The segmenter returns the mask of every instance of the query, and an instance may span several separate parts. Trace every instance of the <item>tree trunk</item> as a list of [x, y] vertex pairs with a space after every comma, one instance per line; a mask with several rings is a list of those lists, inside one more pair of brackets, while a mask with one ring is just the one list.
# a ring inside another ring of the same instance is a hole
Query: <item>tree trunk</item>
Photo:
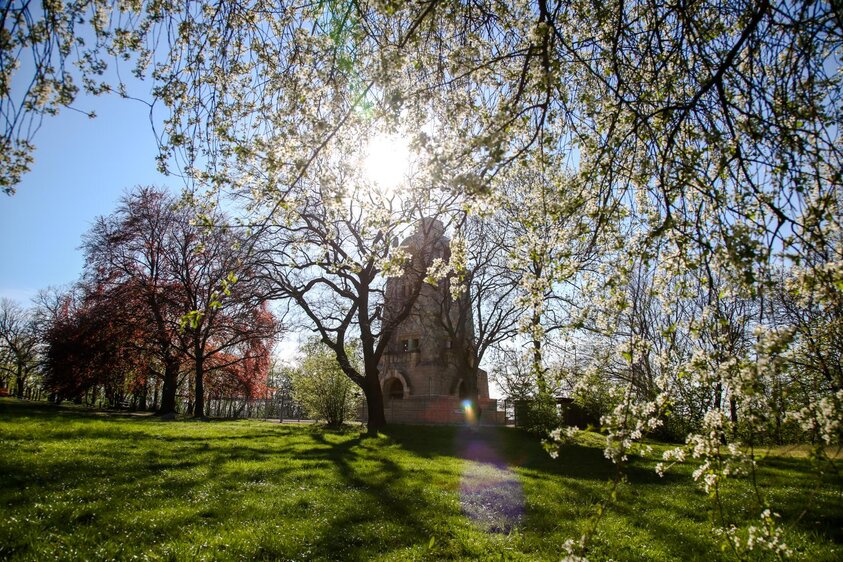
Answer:
[[718, 382], [715, 386], [714, 392], [713, 403], [713, 409], [718, 410], [722, 410], [722, 404], [723, 386], [722, 382]]
[[189, 416], [193, 417], [194, 405], [194, 377], [187, 377], [187, 405], [185, 413]]
[[730, 416], [732, 424], [732, 431], [733, 437], [737, 437], [738, 425], [738, 415], [737, 402], [734, 397], [729, 397], [730, 411]]
[[[544, 375], [542, 344], [540, 339], [533, 337], [532, 342], [532, 368], [536, 381], [538, 393], [542, 395], [550, 394], [547, 382]], [[535, 310], [531, 318], [532, 334], [541, 327], [541, 314]]]
[[[715, 388], [714, 405], [713, 403], [714, 409], [722, 412], [723, 403], [723, 385], [722, 380], [716, 384]], [[727, 442], [727, 437], [725, 432], [723, 432], [720, 437], [721, 443], [725, 445]]]
[[17, 399], [23, 399], [24, 393], [24, 382], [23, 367], [20, 363], [17, 365], [16, 380], [16, 395]]
[[153, 399], [152, 408], [153, 412], [158, 410], [159, 394], [161, 383], [160, 379], [156, 376], [154, 386]]
[[164, 379], [161, 397], [161, 405], [158, 413], [162, 415], [176, 414], [176, 396], [178, 381], [178, 363], [176, 359], [168, 356], [165, 360], [165, 366]]
[[367, 434], [371, 436], [376, 436], [386, 425], [386, 421], [384, 411], [384, 401], [377, 370], [372, 377], [372, 373], [367, 373], [366, 378], [366, 388], [364, 389], [367, 405], [368, 416], [367, 425]]
[[469, 402], [475, 417], [475, 422], [478, 421], [482, 413], [479, 404], [479, 391], [477, 383], [477, 374], [478, 368], [470, 366], [466, 371], [466, 385], [467, 399]]
[[201, 350], [201, 346], [197, 344], [194, 349], [195, 365], [195, 378], [194, 391], [195, 395], [194, 404], [194, 418], [205, 418], [204, 387], [203, 381], [204, 373], [204, 358]]
[[143, 386], [140, 392], [139, 396], [135, 396], [138, 398], [138, 403], [137, 407], [142, 411], [146, 411], [147, 409], [148, 384], [148, 381], [145, 381]]

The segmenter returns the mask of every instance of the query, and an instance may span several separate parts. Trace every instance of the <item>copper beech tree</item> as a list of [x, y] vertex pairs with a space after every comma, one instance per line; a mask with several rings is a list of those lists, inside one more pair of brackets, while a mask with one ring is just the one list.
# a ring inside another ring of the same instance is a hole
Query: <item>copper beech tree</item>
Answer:
[[[80, 286], [81, 299], [75, 309], [63, 312], [54, 324], [50, 353], [59, 354], [62, 347], [81, 337], [79, 345], [70, 345], [70, 350], [86, 350], [94, 355], [73, 360], [65, 355], [64, 364], [82, 371], [66, 372], [61, 362], [55, 361], [52, 378], [55, 389], [62, 384], [79, 385], [91, 373], [107, 371], [123, 367], [141, 378], [153, 374], [163, 381], [159, 413], [174, 414], [182, 374], [192, 377], [192, 414], [197, 417], [205, 416], [206, 374], [213, 373], [212, 380], [221, 389], [229, 376], [247, 397], [261, 388], [268, 373], [269, 356], [279, 325], [266, 304], [259, 281], [249, 275], [248, 255], [231, 230], [220, 228], [206, 229], [194, 224], [196, 209], [182, 205], [168, 193], [154, 188], [138, 188], [125, 196], [116, 212], [99, 220], [85, 238], [86, 270]], [[157, 365], [159, 369], [143, 370], [143, 364]]]
[[150, 365], [154, 365], [158, 359], [145, 351], [143, 325], [132, 317], [139, 304], [137, 294], [125, 288], [117, 294], [109, 292], [103, 284], [97, 287], [80, 286], [57, 295], [46, 322], [43, 336], [45, 345], [44, 360], [45, 371], [44, 385], [54, 400], [95, 401], [99, 395], [104, 396], [110, 406], [120, 405], [129, 395], [136, 396], [142, 409], [146, 406], [146, 384]]

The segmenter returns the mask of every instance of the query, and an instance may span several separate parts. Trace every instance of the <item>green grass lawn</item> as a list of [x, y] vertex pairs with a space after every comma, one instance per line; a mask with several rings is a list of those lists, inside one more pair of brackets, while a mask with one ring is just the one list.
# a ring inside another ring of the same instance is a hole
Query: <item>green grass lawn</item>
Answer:
[[[598, 443], [564, 447], [559, 459], [553, 461], [535, 440], [515, 429], [485, 430], [479, 433], [452, 427], [391, 427], [383, 437], [362, 439], [359, 430], [335, 432], [316, 427], [255, 421], [163, 422], [150, 417], [113, 415], [1, 399], [0, 404], [0, 559], [27, 560], [213, 560], [430, 560], [453, 559], [504, 560], [559, 560], [561, 544], [568, 538], [577, 538], [600, 502], [606, 498], [614, 467], [604, 459]], [[590, 559], [640, 560], [715, 559], [727, 556], [711, 529], [711, 503], [689, 478], [690, 467], [682, 467], [660, 478], [652, 471], [655, 459], [632, 460], [615, 502], [604, 517], [588, 554]], [[805, 560], [843, 559], [843, 499], [839, 475], [817, 479], [805, 458], [769, 454], [762, 460], [760, 482], [783, 516], [788, 544]], [[726, 506], [739, 517], [755, 518], [748, 486], [736, 482]]]

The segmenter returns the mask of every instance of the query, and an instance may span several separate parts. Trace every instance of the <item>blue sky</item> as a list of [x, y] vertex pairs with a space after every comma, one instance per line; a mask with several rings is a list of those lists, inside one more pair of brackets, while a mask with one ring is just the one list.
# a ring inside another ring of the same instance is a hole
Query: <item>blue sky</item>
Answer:
[[25, 305], [39, 289], [74, 282], [83, 268], [83, 256], [79, 249], [82, 235], [90, 228], [97, 216], [112, 213], [124, 191], [136, 185], [181, 186], [181, 180], [176, 177], [165, 177], [157, 172], [155, 160], [156, 150], [155, 138], [148, 120], [148, 107], [139, 102], [108, 96], [99, 98], [83, 97], [74, 106], [84, 111], [95, 110], [98, 116], [93, 120], [80, 113], [65, 109], [57, 116], [45, 119], [34, 141], [37, 147], [32, 171], [24, 176], [14, 196], [0, 196], [0, 297], [9, 297]]

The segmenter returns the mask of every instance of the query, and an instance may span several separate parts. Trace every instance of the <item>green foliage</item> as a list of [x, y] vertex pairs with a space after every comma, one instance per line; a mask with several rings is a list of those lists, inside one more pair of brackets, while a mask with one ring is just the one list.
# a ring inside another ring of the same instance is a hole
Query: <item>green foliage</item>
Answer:
[[573, 398], [578, 406], [583, 409], [586, 415], [590, 418], [598, 420], [605, 414], [611, 411], [618, 403], [617, 397], [612, 394], [610, 385], [600, 379], [599, 373], [594, 372], [590, 372], [582, 375], [576, 386]]
[[[583, 531], [598, 502], [608, 499], [604, 484], [616, 469], [602, 454], [605, 437], [585, 431], [551, 460], [537, 441], [506, 428], [466, 433], [455, 427], [391, 427], [385, 436], [364, 439], [355, 433], [254, 421], [200, 422], [161, 422], [153, 418], [95, 414], [79, 409], [32, 404], [0, 399], [0, 558], [11, 560], [197, 559], [254, 560], [559, 560], [559, 544]], [[588, 551], [589, 560], [729, 559], [711, 529], [708, 499], [687, 476], [687, 467], [658, 479], [652, 469], [664, 447], [658, 444], [650, 458], [632, 458], [614, 504], [606, 506], [601, 526]], [[760, 478], [782, 509], [787, 541], [804, 560], [838, 560], [842, 554], [840, 479], [814, 479], [802, 450], [778, 450], [758, 457]], [[523, 513], [519, 524], [508, 532], [478, 526], [468, 515], [481, 504], [465, 502], [463, 481], [491, 475], [494, 467], [483, 459], [466, 460], [478, 439], [493, 446], [522, 488]], [[728, 507], [741, 514], [738, 523], [752, 522], [753, 515], [740, 510], [752, 492], [743, 480], [730, 483]]]
[[[294, 399], [305, 407], [310, 415], [325, 421], [330, 427], [339, 427], [354, 414], [361, 401], [360, 390], [342, 370], [331, 350], [318, 341], [312, 340], [303, 345], [304, 357], [300, 365], [290, 372]], [[349, 356], [354, 356], [354, 352], [349, 352]]]
[[530, 400], [526, 401], [526, 406], [524, 410], [524, 422], [522, 427], [531, 433], [541, 437], [547, 437], [554, 428], [559, 427], [561, 420], [555, 399], [551, 395], [547, 394], [539, 393], [536, 397]]

